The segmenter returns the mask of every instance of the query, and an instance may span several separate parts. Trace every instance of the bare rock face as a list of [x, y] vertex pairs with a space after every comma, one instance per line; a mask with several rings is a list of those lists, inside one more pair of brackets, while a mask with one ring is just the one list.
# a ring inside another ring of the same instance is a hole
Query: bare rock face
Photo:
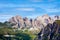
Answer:
[[39, 20], [36, 22], [40, 21], [38, 22], [42, 24], [45, 26], [49, 23], [53, 23], [53, 20], [50, 18], [52, 17], [50, 17], [46, 14], [47, 15], [40, 16], [35, 19]]
[[36, 26], [35, 25], [35, 23], [34, 19], [30, 19], [31, 28], [32, 27]]
[[26, 16], [25, 18], [23, 18], [25, 28], [26, 27], [30, 27], [31, 24], [28, 18]]
[[14, 24], [16, 24], [12, 27], [19, 28], [25, 27], [23, 28], [27, 27], [31, 28], [29, 27], [36, 27], [41, 29], [42, 28], [48, 24], [48, 23], [52, 23], [52, 22], [51, 18], [47, 15], [42, 15], [44, 16], [40, 16], [35, 19], [30, 19], [30, 21], [27, 17], [23, 18], [21, 16], [17, 16], [13, 17], [10, 19], [9, 20], [10, 23]]
[[59, 37], [60, 32], [59, 28], [60, 30], [60, 20], [57, 20], [52, 24], [49, 23], [45, 28], [41, 30], [42, 31], [38, 33], [38, 37], [37, 40], [60, 40], [60, 35]]
[[9, 21], [11, 24], [16, 24], [11, 27], [15, 28], [13, 27], [18, 28], [22, 28], [31, 27], [31, 23], [29, 19], [26, 17], [22, 18], [21, 16], [17, 16], [10, 18]]
[[16, 17], [12, 17], [11, 19], [9, 19], [10, 24], [11, 23], [16, 25], [12, 26], [18, 28], [23, 27], [23, 22], [24, 24], [23, 18], [19, 16], [14, 16]]
[[45, 27], [46, 25], [50, 23], [51, 24], [56, 20], [60, 20], [60, 17], [59, 16], [55, 16], [54, 18], [49, 17], [46, 13], [46, 15], [40, 16], [36, 17], [38, 18], [32, 19], [28, 19], [27, 17], [21, 18], [23, 17], [19, 16], [18, 15], [11, 18], [9, 20], [10, 23], [14, 25], [11, 27], [15, 28], [13, 27], [18, 28], [27, 28], [25, 27], [30, 28], [32, 27], [35, 28], [33, 27], [41, 29]]

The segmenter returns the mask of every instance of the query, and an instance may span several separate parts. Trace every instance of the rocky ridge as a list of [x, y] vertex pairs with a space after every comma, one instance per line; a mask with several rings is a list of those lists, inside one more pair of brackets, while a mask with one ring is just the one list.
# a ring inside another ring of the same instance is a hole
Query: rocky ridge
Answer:
[[38, 18], [32, 19], [28, 19], [27, 17], [23, 18], [21, 16], [17, 16], [19, 15], [13, 17], [9, 19], [9, 21], [11, 24], [15, 24], [11, 27], [14, 28], [37, 28], [41, 29], [47, 25], [47, 24], [51, 23], [51, 24], [56, 20], [60, 20], [60, 17], [58, 16], [54, 16], [53, 18], [49, 16], [47, 14], [45, 15], [36, 17]]

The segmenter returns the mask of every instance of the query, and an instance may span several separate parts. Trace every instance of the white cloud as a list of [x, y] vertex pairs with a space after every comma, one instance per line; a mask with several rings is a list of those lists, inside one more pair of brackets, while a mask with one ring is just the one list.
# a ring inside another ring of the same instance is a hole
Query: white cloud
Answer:
[[26, 11], [35, 11], [35, 9], [33, 8], [18, 8], [15, 10]]
[[50, 13], [53, 12], [51, 13], [56, 12], [60, 12], [60, 9], [45, 9], [45, 10]]
[[[48, 6], [40, 6], [40, 8], [41, 8], [46, 11], [46, 13], [55, 13], [55, 12], [60, 12], [60, 8], [55, 8], [56, 7], [56, 5], [53, 6], [53, 5], [48, 5]], [[51, 7], [52, 6], [52, 7]]]
[[9, 20], [9, 18], [10, 18], [15, 15], [0, 15], [0, 22], [3, 22]]

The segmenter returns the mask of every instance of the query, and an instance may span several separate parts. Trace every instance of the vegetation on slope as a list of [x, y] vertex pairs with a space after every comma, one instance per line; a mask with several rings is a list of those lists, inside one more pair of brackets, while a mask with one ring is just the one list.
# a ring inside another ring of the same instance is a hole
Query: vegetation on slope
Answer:
[[[12, 28], [7, 25], [7, 21], [6, 23], [0, 23], [0, 40], [35, 40], [33, 39], [37, 36], [33, 34], [29, 32], [27, 31], [29, 30], [25, 30], [25, 31]], [[9, 35], [9, 37], [3, 36], [5, 35]], [[14, 37], [11, 37], [11, 35], [14, 35]]]

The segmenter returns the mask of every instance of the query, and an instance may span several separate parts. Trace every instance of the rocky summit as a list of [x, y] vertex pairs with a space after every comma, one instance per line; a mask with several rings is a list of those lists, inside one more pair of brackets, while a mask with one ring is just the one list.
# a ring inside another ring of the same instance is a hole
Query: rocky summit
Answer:
[[11, 27], [14, 28], [35, 28], [33, 27], [41, 29], [47, 25], [47, 24], [51, 23], [51, 24], [56, 20], [60, 20], [60, 17], [58, 16], [51, 17], [46, 14], [46, 15], [36, 17], [35, 19], [30, 19], [26, 17], [22, 18], [22, 17], [18, 15], [13, 17], [9, 19], [9, 21], [11, 24], [15, 24]]

